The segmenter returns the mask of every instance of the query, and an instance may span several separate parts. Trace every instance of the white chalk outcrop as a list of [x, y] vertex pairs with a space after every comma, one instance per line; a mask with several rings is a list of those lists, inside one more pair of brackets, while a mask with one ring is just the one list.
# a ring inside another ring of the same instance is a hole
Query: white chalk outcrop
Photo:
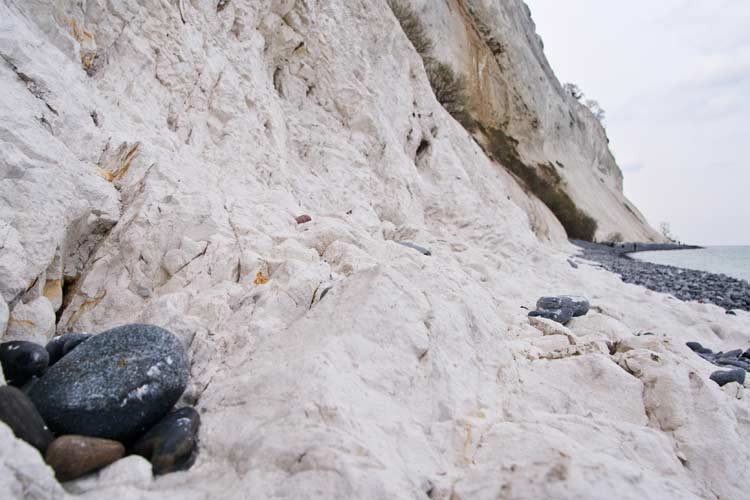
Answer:
[[[159, 499], [206, 498], [600, 498], [615, 492], [622, 498], [742, 498], [748, 479], [750, 400], [739, 385], [723, 390], [707, 379], [713, 367], [683, 346], [690, 339], [715, 349], [748, 346], [749, 315], [727, 316], [716, 306], [686, 303], [630, 285], [584, 261], [573, 269], [564, 231], [544, 206], [525, 192], [434, 99], [422, 63], [383, 0], [141, 0], [5, 0], [0, 5], [0, 289], [13, 326], [16, 312], [35, 306], [34, 335], [47, 336], [43, 319], [57, 312], [56, 331], [100, 331], [122, 323], [147, 322], [166, 327], [184, 339], [191, 359], [191, 384], [184, 398], [201, 412], [200, 456], [191, 470], [149, 479], [139, 459], [128, 458], [94, 476], [66, 486], [69, 496]], [[14, 498], [61, 499], [63, 492], [37, 453], [0, 426], [0, 485]], [[578, 293], [590, 297], [594, 311], [564, 327], [529, 321], [525, 311], [541, 294]], [[597, 136], [558, 134], [547, 144], [526, 145], [583, 156]], [[527, 20], [512, 43], [542, 54]], [[484, 7], [525, 19], [519, 2], [494, 0]], [[613, 227], [626, 234], [649, 236], [647, 226], [634, 223]], [[430, 249], [429, 257], [398, 243], [405, 240]], [[616, 186], [618, 173], [606, 171], [605, 185]], [[293, 217], [307, 213], [313, 221], [298, 226]]]

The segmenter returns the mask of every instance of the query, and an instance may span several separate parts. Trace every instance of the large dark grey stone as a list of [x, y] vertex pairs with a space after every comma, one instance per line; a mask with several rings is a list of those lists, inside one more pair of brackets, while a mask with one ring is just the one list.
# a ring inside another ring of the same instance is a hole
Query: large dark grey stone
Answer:
[[144, 433], [171, 409], [184, 391], [188, 378], [188, 360], [184, 349], [177, 337], [165, 330], [156, 326], [133, 324], [112, 329], [95, 336], [79, 345], [56, 363], [29, 389], [29, 396], [52, 431], [58, 434], [72, 434], [111, 439], [128, 442]]
[[20, 387], [34, 376], [39, 376], [47, 369], [49, 358], [48, 354], [44, 347], [36, 343], [25, 341], [11, 341], [0, 344], [0, 361], [7, 384]]

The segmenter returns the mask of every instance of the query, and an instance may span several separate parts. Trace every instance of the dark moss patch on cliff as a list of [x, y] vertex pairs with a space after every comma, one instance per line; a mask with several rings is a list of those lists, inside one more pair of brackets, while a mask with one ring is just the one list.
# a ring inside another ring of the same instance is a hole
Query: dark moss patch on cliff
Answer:
[[526, 164], [521, 160], [517, 150], [518, 142], [512, 137], [506, 134], [503, 130], [475, 123], [473, 132], [484, 136], [484, 147], [487, 154], [511, 171], [517, 178], [521, 180], [526, 189], [535, 195], [554, 213], [565, 229], [570, 238], [593, 241], [597, 228], [597, 223], [593, 218], [578, 208], [563, 188], [564, 182], [552, 164], [542, 164], [535, 168]]

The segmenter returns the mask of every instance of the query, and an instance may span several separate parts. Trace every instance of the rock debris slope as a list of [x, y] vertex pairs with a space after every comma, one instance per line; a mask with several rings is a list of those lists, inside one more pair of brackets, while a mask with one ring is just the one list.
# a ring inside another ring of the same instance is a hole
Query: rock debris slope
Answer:
[[[151, 479], [138, 458], [123, 459], [93, 477], [60, 486], [37, 452], [0, 425], [0, 489], [13, 498], [120, 495], [129, 498], [600, 498], [614, 491], [623, 498], [741, 498], [747, 481], [749, 401], [737, 383], [720, 388], [708, 378], [714, 368], [683, 345], [691, 339], [715, 350], [748, 344], [749, 315], [728, 316], [718, 307], [679, 301], [620, 281], [612, 275], [582, 262], [574, 269], [567, 261], [573, 250], [552, 214], [518, 185], [434, 99], [420, 59], [383, 0], [229, 0], [56, 1], [4, 0], [0, 5], [0, 237], [0, 291], [10, 310], [4, 339], [49, 339], [55, 331], [98, 331], [132, 322], [160, 324], [179, 336], [189, 351], [190, 380], [184, 400], [201, 412], [200, 456], [191, 470]], [[594, 309], [565, 327], [525, 316], [540, 295], [563, 293], [587, 295]], [[520, 2], [488, 0], [486, 7], [526, 16]], [[537, 43], [530, 30], [513, 41], [519, 45]], [[430, 251], [430, 257], [398, 242], [409, 242]], [[296, 224], [300, 214], [310, 214], [311, 222]]]

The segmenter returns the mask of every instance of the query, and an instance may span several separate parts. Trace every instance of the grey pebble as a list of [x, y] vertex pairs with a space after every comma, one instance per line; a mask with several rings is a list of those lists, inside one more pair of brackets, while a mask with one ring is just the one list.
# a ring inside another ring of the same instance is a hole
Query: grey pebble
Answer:
[[410, 242], [402, 241], [398, 241], [399, 244], [413, 249], [416, 250], [426, 256], [430, 256], [432, 255], [430, 251], [429, 250], [425, 248]]
[[742, 385], [745, 381], [746, 375], [746, 371], [742, 369], [734, 369], [736, 370], [722, 371], [716, 371], [711, 374], [710, 379], [717, 383], [719, 386], [723, 386], [727, 384], [732, 382], [736, 382]]

